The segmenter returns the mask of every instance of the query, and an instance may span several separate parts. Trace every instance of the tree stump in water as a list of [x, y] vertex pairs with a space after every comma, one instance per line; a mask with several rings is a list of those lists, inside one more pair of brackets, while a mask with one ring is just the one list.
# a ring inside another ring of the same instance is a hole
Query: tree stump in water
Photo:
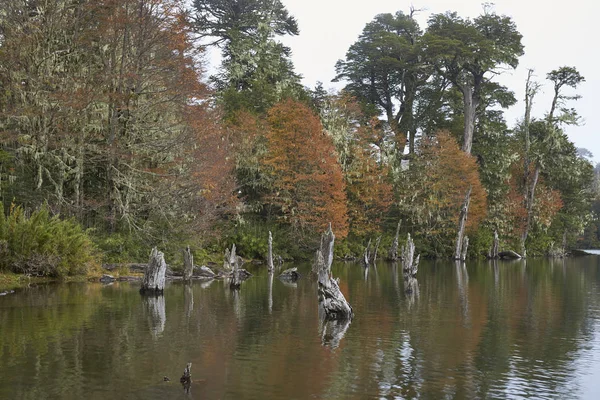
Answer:
[[192, 380], [191, 379], [191, 367], [192, 363], [188, 362], [182, 376], [181, 375], [180, 381], [183, 386], [186, 393], [189, 392]]
[[229, 260], [225, 260], [233, 271], [231, 275], [230, 282], [230, 289], [235, 290], [239, 289], [241, 284], [242, 279], [240, 273], [240, 269], [238, 263], [237, 256], [235, 252], [236, 251], [235, 244], [234, 244], [229, 255]]
[[191, 253], [190, 248], [188, 245], [187, 247], [183, 252], [184, 265], [183, 280], [187, 282], [191, 281], [193, 273], [193, 256]]
[[420, 259], [420, 254], [414, 259], [415, 248], [414, 243], [409, 234], [408, 233], [407, 241], [402, 251], [402, 267], [404, 279], [404, 287], [406, 293], [413, 293], [418, 291], [418, 283], [416, 279], [416, 275], [418, 271], [418, 266]]
[[[318, 271], [318, 295], [319, 305], [322, 309], [325, 319], [334, 320], [352, 319], [353, 315], [353, 310], [342, 293], [339, 287], [338, 281], [332, 278], [331, 273], [331, 266], [333, 259], [333, 246], [335, 237], [331, 229], [331, 223], [327, 232], [322, 236], [321, 243], [321, 249], [317, 250], [316, 255], [315, 269]], [[322, 249], [328, 251], [325, 258], [322, 252]]]
[[166, 265], [163, 253], [158, 251], [156, 247], [152, 249], [148, 266], [145, 270], [140, 293], [145, 294], [163, 294], [165, 283]]

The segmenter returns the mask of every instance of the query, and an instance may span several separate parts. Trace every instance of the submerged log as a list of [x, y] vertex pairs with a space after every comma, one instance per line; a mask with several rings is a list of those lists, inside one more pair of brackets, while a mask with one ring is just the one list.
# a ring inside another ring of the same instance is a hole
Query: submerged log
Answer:
[[462, 249], [463, 243], [464, 230], [465, 230], [469, 207], [470, 203], [470, 198], [472, 189], [471, 185], [467, 192], [460, 212], [457, 236], [454, 257], [455, 260], [460, 260], [463, 252]]
[[273, 239], [272, 238], [272, 234], [269, 230], [268, 245], [267, 264], [268, 271], [272, 272], [274, 269], [273, 255], [272, 246]]
[[99, 281], [102, 283], [111, 283], [115, 281], [117, 279], [113, 276], [108, 274], [104, 274], [100, 277]]
[[194, 267], [193, 274], [194, 277], [197, 277], [207, 279], [211, 279], [216, 277], [216, 274], [209, 267], [205, 266], [200, 266], [198, 267]]
[[164, 258], [164, 254], [155, 248], [152, 249], [147, 269], [145, 270], [140, 293], [145, 294], [163, 294], [165, 283], [165, 276], [167, 267]]
[[511, 250], [506, 250], [498, 253], [500, 259], [520, 259], [523, 257], [517, 253]]
[[190, 247], [188, 245], [187, 247], [183, 252], [184, 267], [183, 276], [183, 280], [186, 281], [191, 281], [193, 273], [193, 256], [191, 253]]
[[397, 261], [399, 257], [398, 253], [399, 247], [399, 234], [402, 220], [399, 220], [396, 231], [394, 239], [392, 245], [389, 250], [388, 255], [388, 260], [391, 261]]
[[281, 273], [278, 277], [280, 280], [290, 282], [295, 282], [299, 279], [301, 275], [298, 272], [296, 267], [291, 268], [287, 269]]
[[[330, 223], [328, 230], [322, 237], [321, 242], [321, 249], [317, 250], [316, 255], [316, 268], [318, 272], [318, 293], [319, 307], [321, 307], [324, 317], [328, 320], [335, 320], [352, 319], [353, 315], [352, 308], [343, 295], [339, 287], [338, 281], [332, 278], [331, 273], [331, 266], [333, 259], [333, 248], [335, 237], [332, 231]], [[326, 258], [321, 250], [327, 251]]]

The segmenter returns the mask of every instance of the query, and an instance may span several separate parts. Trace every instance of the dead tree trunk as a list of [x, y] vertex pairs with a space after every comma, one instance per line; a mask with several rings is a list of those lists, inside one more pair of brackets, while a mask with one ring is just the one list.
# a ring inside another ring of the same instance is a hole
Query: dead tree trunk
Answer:
[[393, 242], [389, 250], [388, 256], [388, 260], [392, 261], [396, 261], [398, 260], [399, 238], [399, 233], [401, 225], [402, 220], [399, 220]]
[[492, 246], [489, 252], [488, 257], [488, 258], [493, 259], [498, 259], [499, 257], [499, 239], [497, 231], [494, 231], [494, 236]]
[[267, 265], [269, 273], [274, 271], [273, 253], [272, 248], [272, 243], [273, 241], [271, 232], [269, 230], [268, 245]]
[[415, 293], [418, 289], [418, 284], [416, 277], [418, 270], [418, 266], [420, 259], [420, 255], [414, 258], [415, 251], [415, 247], [414, 243], [409, 234], [405, 245], [402, 250], [402, 267], [404, 279], [404, 285], [405, 293]]
[[462, 253], [463, 237], [467, 219], [471, 193], [472, 187], [470, 186], [468, 190], [460, 212], [457, 236], [454, 257], [455, 260], [460, 260]]
[[364, 267], [368, 267], [370, 263], [370, 257], [371, 259], [370, 253], [371, 241], [370, 238], [363, 254], [363, 259], [361, 260]]
[[184, 269], [183, 276], [183, 280], [187, 282], [191, 281], [193, 273], [193, 256], [191, 253], [190, 248], [188, 245], [187, 248], [183, 251]]
[[[328, 268], [332, 268], [331, 267], [333, 260], [333, 253], [335, 238], [330, 223], [327, 231], [321, 236], [320, 251], [323, 258]], [[316, 255], [313, 265], [311, 273], [317, 277], [319, 274], [319, 261], [317, 256]]]
[[231, 251], [229, 254], [229, 260], [226, 260], [232, 270], [231, 278], [230, 283], [230, 287], [232, 290], [236, 290], [240, 288], [241, 282], [242, 280], [240, 274], [240, 269], [238, 264], [237, 259], [235, 244], [233, 244]]
[[144, 273], [140, 293], [145, 294], [163, 294], [165, 283], [166, 265], [163, 253], [158, 251], [156, 247], [152, 249], [148, 265]]
[[[333, 258], [333, 247], [335, 238], [330, 225], [328, 231], [322, 236], [321, 247], [316, 253], [316, 269], [318, 273], [318, 295], [319, 305], [326, 319], [331, 320], [335, 320], [352, 319], [353, 315], [352, 308], [346, 300], [339, 287], [338, 281], [332, 278], [331, 273], [331, 266]], [[324, 258], [323, 249], [328, 251]]]
[[466, 261], [468, 248], [469, 243], [469, 239], [468, 236], [464, 236], [463, 241], [461, 252], [461, 258], [460, 256], [461, 261]]
[[372, 263], [375, 264], [377, 259], [378, 251], [379, 246], [382, 238], [380, 235], [376, 240], [375, 244], [375, 248], [372, 257]]

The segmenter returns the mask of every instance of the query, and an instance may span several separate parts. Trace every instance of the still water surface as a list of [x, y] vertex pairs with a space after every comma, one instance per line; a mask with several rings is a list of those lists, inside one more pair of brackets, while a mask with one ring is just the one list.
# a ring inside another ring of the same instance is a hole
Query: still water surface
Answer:
[[[334, 264], [333, 272], [357, 315], [350, 325], [322, 325], [318, 318], [316, 283], [305, 274], [295, 287], [270, 278], [262, 266], [250, 270], [256, 275], [244, 283], [239, 293], [231, 292], [225, 282], [195, 283], [190, 287], [176, 282], [169, 284], [162, 298], [144, 298], [138, 294], [139, 283], [49, 285], [25, 290], [0, 298], [0, 399], [186, 399], [350, 399], [539, 398], [600, 399], [600, 256], [564, 260], [530, 260], [526, 262], [476, 263], [423, 262], [418, 274], [419, 295], [406, 296], [401, 273], [394, 265], [382, 263], [367, 272], [357, 264]], [[185, 394], [178, 381], [188, 360], [193, 363], [191, 393]], [[308, 272], [309, 265], [298, 265], [301, 271]], [[162, 382], [167, 375], [172, 382]]]

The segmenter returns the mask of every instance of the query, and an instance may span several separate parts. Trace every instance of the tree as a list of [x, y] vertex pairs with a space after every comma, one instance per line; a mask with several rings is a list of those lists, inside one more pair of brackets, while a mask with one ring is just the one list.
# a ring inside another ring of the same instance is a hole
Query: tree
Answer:
[[274, 39], [281, 35], [298, 35], [298, 27], [295, 18], [289, 15], [282, 3], [278, 0], [195, 0], [193, 18], [196, 33], [203, 37], [210, 37], [214, 39], [210, 44], [222, 47], [223, 60], [219, 74], [211, 78], [221, 96], [222, 101], [229, 116], [240, 108], [260, 114], [284, 97], [301, 93], [300, 76], [293, 71], [293, 66], [290, 60], [291, 50]]
[[420, 122], [415, 119], [415, 108], [420, 87], [426, 82], [430, 74], [423, 61], [421, 38], [422, 32], [413, 17], [414, 9], [408, 16], [399, 10], [396, 14], [378, 14], [373, 21], [367, 24], [359, 38], [349, 49], [344, 60], [339, 60], [336, 64], [336, 77], [333, 81], [348, 80], [345, 90], [362, 102], [368, 115], [375, 115], [383, 111], [389, 127], [396, 137], [399, 153], [403, 155], [406, 139], [409, 138], [409, 151], [413, 154], [416, 132]]
[[268, 207], [273, 207], [273, 212], [283, 223], [291, 226], [297, 236], [301, 238], [306, 234], [314, 236], [331, 222], [336, 235], [343, 239], [348, 233], [348, 226], [345, 187], [341, 169], [337, 161], [335, 149], [330, 137], [323, 134], [323, 128], [319, 120], [306, 105], [291, 100], [287, 100], [277, 104], [268, 112], [266, 137], [268, 150], [262, 161], [272, 184], [272, 190], [265, 198]]
[[456, 141], [450, 133], [442, 131], [436, 135], [424, 138], [420, 144], [418, 155], [414, 161], [414, 167], [408, 171], [405, 184], [400, 190], [399, 205], [403, 220], [407, 221], [407, 225], [418, 229], [417, 239], [424, 241], [428, 246], [425, 250], [433, 255], [451, 255], [460, 211], [467, 192], [471, 186], [469, 213], [466, 228], [467, 232], [474, 232], [486, 215], [486, 193], [480, 181], [477, 163], [474, 157], [460, 150]]
[[428, 30], [424, 37], [425, 44], [429, 58], [438, 72], [449, 80], [462, 93], [464, 110], [464, 125], [462, 149], [467, 153], [471, 152], [478, 109], [482, 106], [482, 93], [486, 85], [490, 84], [492, 77], [497, 74], [500, 69], [506, 66], [516, 68], [518, 64], [518, 59], [523, 53], [522, 37], [511, 18], [506, 16], [500, 16], [486, 9], [484, 14], [472, 20], [459, 17], [456, 13], [436, 14], [429, 19]]

